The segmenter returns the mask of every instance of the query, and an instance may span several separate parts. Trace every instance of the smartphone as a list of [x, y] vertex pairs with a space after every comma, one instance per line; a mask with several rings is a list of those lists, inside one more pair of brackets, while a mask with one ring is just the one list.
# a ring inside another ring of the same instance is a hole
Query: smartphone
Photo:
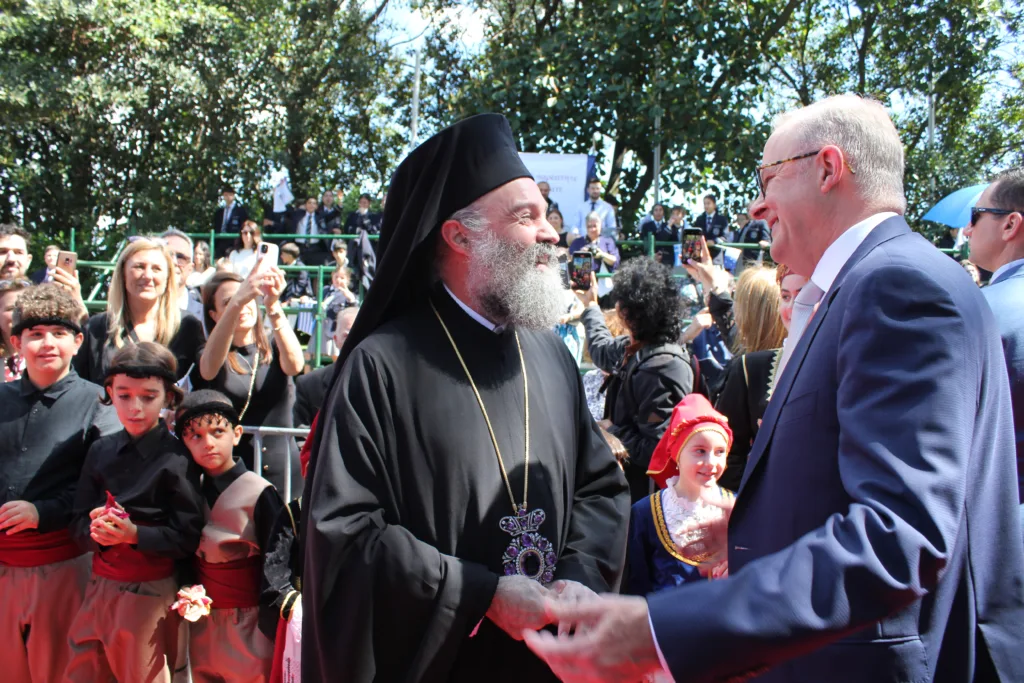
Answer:
[[700, 261], [702, 254], [703, 231], [699, 228], [688, 227], [684, 229], [680, 258], [682, 264], [686, 264], [689, 259], [696, 261]]
[[588, 251], [579, 251], [573, 253], [568, 269], [570, 285], [573, 290], [588, 290], [591, 285], [591, 275], [593, 271], [594, 261], [592, 254]]
[[58, 254], [57, 267], [69, 275], [74, 276], [77, 265], [77, 254], [74, 252], [61, 250]]
[[261, 242], [257, 249], [257, 262], [256, 269], [263, 271], [278, 265], [279, 257], [279, 248], [276, 244], [268, 242]]

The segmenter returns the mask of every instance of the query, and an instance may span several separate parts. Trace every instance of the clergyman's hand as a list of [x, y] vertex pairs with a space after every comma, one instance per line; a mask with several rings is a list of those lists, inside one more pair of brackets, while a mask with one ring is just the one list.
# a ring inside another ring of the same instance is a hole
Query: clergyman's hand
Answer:
[[558, 623], [568, 622], [578, 625], [575, 634], [556, 636], [548, 632], [527, 632], [522, 635], [530, 649], [545, 662], [560, 679], [569, 683], [636, 683], [648, 675], [662, 670], [649, 623], [647, 603], [644, 598], [628, 596], [606, 595], [574, 603], [566, 601], [552, 602], [551, 615]]
[[498, 586], [486, 616], [513, 639], [522, 640], [523, 631], [540, 629], [553, 622], [548, 613], [551, 601], [551, 592], [538, 582], [523, 576], [502, 576], [498, 582]]

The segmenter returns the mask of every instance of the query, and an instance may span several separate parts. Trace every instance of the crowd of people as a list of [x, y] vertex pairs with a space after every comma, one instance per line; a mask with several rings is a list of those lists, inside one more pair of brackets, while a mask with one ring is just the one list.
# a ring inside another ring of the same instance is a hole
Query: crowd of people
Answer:
[[[1024, 446], [1024, 171], [1014, 168], [995, 177], [970, 216], [970, 266], [992, 274], [982, 292], [901, 223], [898, 192], [871, 204], [859, 185], [875, 174], [870, 166], [848, 175], [850, 132], [792, 159], [779, 131], [816, 124], [814, 112], [783, 121], [758, 172], [761, 193], [731, 222], [710, 194], [692, 225], [682, 209], [656, 204], [638, 229], [658, 242], [678, 244], [689, 224], [703, 233], [694, 255], [660, 243], [653, 257], [620, 258], [615, 210], [595, 179], [571, 223], [520, 162], [502, 116], [473, 117], [423, 143], [396, 171], [389, 191], [401, 207], [384, 225], [365, 194], [344, 223], [331, 191], [254, 223], [229, 187], [213, 218], [214, 232], [236, 236], [223, 250], [177, 230], [130, 238], [113, 266], [104, 311], [87, 313], [77, 272], [60, 267], [58, 244], [44, 249], [45, 267], [31, 272], [30, 233], [13, 224], [0, 225], [0, 349], [5, 373], [0, 395], [0, 576], [0, 667], [15, 681], [288, 681], [289, 623], [305, 608], [301, 668], [305, 680], [414, 680], [587, 680], [658, 681], [766, 675], [764, 680], [865, 680], [810, 652], [818, 647], [877, 680], [1018, 680], [1021, 632], [976, 640], [970, 623], [1006, 624], [981, 598], [962, 593], [965, 578], [998, 588], [1009, 620], [1023, 617], [1020, 473]], [[820, 168], [843, 229], [824, 237], [811, 216], [795, 217], [797, 162]], [[378, 234], [384, 229], [390, 250], [361, 303], [346, 239], [308, 240], [316, 234]], [[1002, 528], [998, 568], [979, 548], [969, 519], [981, 504]], [[951, 676], [945, 637], [975, 642], [968, 678]], [[726, 662], [695, 650], [701, 627], [743, 655]], [[844, 99], [839, 126], [863, 116], [889, 130], [869, 103]], [[592, 258], [593, 272], [583, 286], [567, 287], [569, 263], [580, 252]], [[755, 627], [734, 617], [759, 600], [781, 620]], [[264, 230], [296, 236], [281, 243], [279, 265], [261, 255]], [[308, 273], [278, 267], [334, 264], [318, 297]], [[955, 600], [962, 612], [940, 626], [920, 616]], [[314, 334], [335, 363], [310, 371]], [[459, 169], [436, 181], [434, 202], [418, 186], [439, 167]], [[757, 244], [731, 263], [716, 244]], [[721, 617], [679, 605], [688, 600], [725, 609]], [[309, 429], [306, 438], [285, 432], [256, 436], [260, 427]], [[914, 652], [897, 651], [883, 626], [894, 628]], [[859, 642], [868, 661], [854, 663], [841, 648]], [[830, 601], [812, 609], [814, 581]], [[896, 408], [919, 425], [901, 431]]]

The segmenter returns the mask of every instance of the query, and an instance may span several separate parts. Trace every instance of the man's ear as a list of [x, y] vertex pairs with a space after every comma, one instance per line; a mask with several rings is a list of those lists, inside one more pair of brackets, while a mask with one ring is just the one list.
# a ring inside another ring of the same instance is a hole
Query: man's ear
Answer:
[[1024, 215], [1018, 211], [1010, 215], [1005, 228], [1003, 229], [1001, 237], [1006, 242], [1012, 241], [1021, 237], [1024, 233]]
[[468, 231], [464, 225], [457, 221], [453, 220], [446, 220], [441, 227], [441, 236], [448, 248], [454, 252], [462, 256], [468, 256], [469, 250], [469, 242]]
[[818, 171], [820, 175], [820, 189], [823, 195], [836, 186], [847, 172], [842, 151], [836, 145], [825, 145], [815, 161], [818, 166]]

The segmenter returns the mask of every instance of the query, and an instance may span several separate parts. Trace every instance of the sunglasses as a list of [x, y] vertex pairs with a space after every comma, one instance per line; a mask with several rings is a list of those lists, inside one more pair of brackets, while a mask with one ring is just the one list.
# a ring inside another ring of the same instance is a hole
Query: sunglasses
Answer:
[[984, 213], [996, 215], [1009, 215], [1017, 212], [1018, 211], [985, 207], [974, 207], [971, 209], [970, 220], [970, 225], [974, 226]]
[[[794, 161], [800, 160], [816, 156], [823, 150], [821, 149], [811, 152], [763, 165], [757, 166], [755, 170], [755, 177], [756, 183], [760, 196], [764, 196], [765, 192], [764, 182], [762, 176], [762, 171], [766, 169]], [[855, 175], [856, 173], [846, 160], [844, 154], [843, 163], [850, 172]]]

